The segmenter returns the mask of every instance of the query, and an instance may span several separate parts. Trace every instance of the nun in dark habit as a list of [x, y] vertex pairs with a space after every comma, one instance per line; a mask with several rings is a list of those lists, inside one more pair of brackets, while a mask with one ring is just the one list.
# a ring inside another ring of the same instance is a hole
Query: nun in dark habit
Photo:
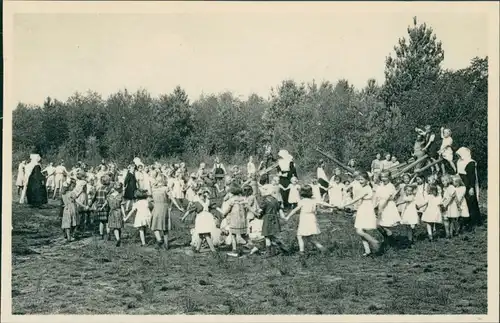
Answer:
[[48, 204], [48, 199], [46, 187], [45, 183], [46, 179], [42, 173], [42, 169], [40, 163], [41, 159], [40, 155], [36, 154], [32, 154], [30, 157], [30, 163], [26, 165], [25, 172], [25, 178], [24, 183], [26, 183], [23, 189], [20, 200], [21, 205], [26, 202], [31, 207], [39, 208], [43, 205]]
[[477, 226], [482, 224], [482, 217], [480, 212], [478, 200], [479, 200], [479, 188], [477, 172], [477, 165], [476, 161], [472, 159], [470, 149], [463, 147], [456, 151], [456, 155], [460, 158], [457, 162], [457, 171], [463, 182], [466, 188], [465, 198], [470, 215], [469, 222], [470, 220], [469, 227]]
[[[291, 181], [292, 177], [296, 177], [298, 178], [295, 166], [293, 161], [293, 157], [289, 153], [287, 150], [280, 150], [278, 154], [278, 165], [277, 169], [279, 178], [279, 182], [283, 188], [287, 188]], [[288, 209], [289, 205], [288, 200], [289, 190], [285, 190], [281, 189], [281, 193], [284, 207]]]

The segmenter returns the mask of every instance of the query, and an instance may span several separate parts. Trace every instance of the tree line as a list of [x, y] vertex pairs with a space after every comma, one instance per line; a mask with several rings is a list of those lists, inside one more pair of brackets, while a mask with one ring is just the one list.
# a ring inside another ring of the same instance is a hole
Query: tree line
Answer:
[[416, 126], [432, 125], [438, 135], [440, 126], [450, 127], [455, 145], [469, 147], [478, 163], [480, 177], [485, 178], [487, 170], [488, 57], [471, 59], [470, 65], [460, 70], [446, 70], [441, 67], [444, 56], [442, 45], [430, 27], [425, 24], [418, 24], [416, 17], [385, 62], [385, 82], [379, 85], [371, 78], [364, 87], [358, 90], [343, 78], [335, 83], [326, 81], [318, 84], [314, 81], [301, 83], [294, 80], [285, 80], [271, 91], [268, 100], [253, 93], [245, 101], [230, 92], [202, 96], [192, 103], [183, 89], [178, 85], [171, 93], [153, 97], [144, 88], [133, 93], [123, 89], [105, 98], [96, 92], [76, 93], [65, 101], [47, 98], [42, 106], [29, 106], [20, 102], [13, 112], [13, 130], [14, 164], [35, 150], [48, 160], [57, 161], [61, 158], [70, 163], [80, 160], [96, 164], [101, 158], [111, 159], [123, 164], [138, 156], [147, 161], [180, 159], [193, 164], [217, 155], [227, 162], [241, 163], [250, 155], [258, 155], [264, 140], [269, 139], [275, 147], [289, 149], [303, 170], [312, 167], [320, 157], [313, 149], [319, 147], [344, 161], [354, 158], [367, 170], [376, 153], [389, 152], [404, 160], [412, 154]]

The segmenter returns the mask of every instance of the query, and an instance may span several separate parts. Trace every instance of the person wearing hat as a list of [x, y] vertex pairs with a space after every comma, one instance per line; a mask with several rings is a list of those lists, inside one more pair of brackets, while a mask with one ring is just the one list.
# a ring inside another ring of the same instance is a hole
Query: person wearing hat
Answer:
[[40, 155], [36, 154], [32, 154], [30, 157], [30, 163], [26, 166], [24, 176], [24, 182], [25, 184], [22, 191], [20, 199], [20, 203], [23, 204], [26, 200], [28, 204], [32, 207], [38, 208], [48, 203], [48, 198], [45, 183], [46, 178], [42, 173], [42, 171], [40, 163], [41, 159]]

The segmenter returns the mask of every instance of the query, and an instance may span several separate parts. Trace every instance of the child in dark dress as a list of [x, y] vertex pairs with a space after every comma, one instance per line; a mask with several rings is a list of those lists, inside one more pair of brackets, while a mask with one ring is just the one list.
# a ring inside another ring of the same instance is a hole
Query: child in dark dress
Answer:
[[260, 215], [263, 221], [262, 230], [262, 234], [265, 238], [266, 252], [267, 256], [273, 256], [275, 252], [274, 246], [277, 246], [283, 253], [287, 253], [286, 249], [277, 237], [281, 230], [279, 218], [285, 219], [281, 203], [273, 196], [273, 188], [270, 184], [266, 184], [261, 189], [261, 197], [259, 202], [260, 208]]

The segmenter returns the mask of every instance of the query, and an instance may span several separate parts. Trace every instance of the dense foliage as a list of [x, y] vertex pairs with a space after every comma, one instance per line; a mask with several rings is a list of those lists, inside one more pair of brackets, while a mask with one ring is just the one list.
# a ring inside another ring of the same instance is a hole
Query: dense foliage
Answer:
[[408, 158], [412, 151], [416, 126], [433, 125], [437, 134], [441, 126], [451, 127], [456, 147], [469, 146], [479, 164], [480, 177], [487, 175], [487, 128], [488, 58], [473, 58], [467, 68], [455, 71], [443, 70], [440, 65], [444, 58], [443, 50], [432, 30], [424, 24], [418, 25], [415, 18], [413, 26], [408, 27], [408, 38], [402, 38], [394, 49], [395, 55], [387, 58], [384, 84], [378, 86], [374, 80], [369, 80], [364, 88], [356, 89], [345, 79], [335, 83], [300, 83], [287, 79], [273, 89], [268, 100], [253, 94], [246, 100], [241, 100], [231, 93], [204, 96], [191, 103], [182, 87], [176, 87], [172, 93], [153, 98], [145, 89], [133, 93], [123, 90], [104, 99], [98, 93], [75, 94], [64, 102], [48, 98], [41, 107], [27, 106], [21, 102], [13, 112], [13, 131], [14, 163], [34, 150], [53, 160], [63, 158], [70, 163], [80, 159], [92, 163], [104, 158], [110, 158], [121, 163], [130, 162], [135, 155], [147, 161], [162, 158], [181, 158], [192, 164], [217, 154], [227, 162], [241, 163], [246, 156], [258, 154], [264, 138], [270, 138], [276, 148], [288, 148], [296, 158], [301, 168], [310, 167], [320, 158], [313, 147], [319, 147], [344, 161], [353, 157], [366, 169], [377, 152], [390, 152], [402, 159]]

